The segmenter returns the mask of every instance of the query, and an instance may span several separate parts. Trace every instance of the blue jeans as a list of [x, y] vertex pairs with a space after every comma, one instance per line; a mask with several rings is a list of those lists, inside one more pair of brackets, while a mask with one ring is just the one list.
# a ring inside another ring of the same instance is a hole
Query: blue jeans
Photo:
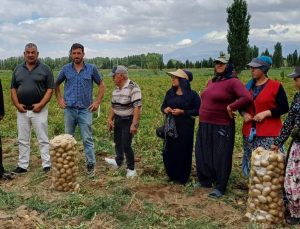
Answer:
[[76, 126], [78, 125], [80, 129], [81, 137], [83, 142], [86, 159], [86, 161], [88, 165], [93, 164], [93, 166], [96, 162], [94, 149], [94, 145], [92, 131], [92, 113], [86, 108], [80, 108], [66, 107], [64, 111], [64, 115], [65, 131], [66, 133], [74, 136]]

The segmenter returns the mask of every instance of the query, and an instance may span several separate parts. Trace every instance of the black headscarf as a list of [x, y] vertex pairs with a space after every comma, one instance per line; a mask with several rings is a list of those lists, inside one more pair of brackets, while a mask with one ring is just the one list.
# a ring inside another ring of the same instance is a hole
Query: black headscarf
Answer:
[[225, 72], [219, 73], [217, 73], [215, 69], [214, 76], [212, 79], [213, 82], [224, 80], [232, 78], [236, 78], [237, 76], [235, 70], [234, 72], [234, 67], [232, 63], [230, 62], [229, 61], [226, 65], [226, 67], [224, 71]]

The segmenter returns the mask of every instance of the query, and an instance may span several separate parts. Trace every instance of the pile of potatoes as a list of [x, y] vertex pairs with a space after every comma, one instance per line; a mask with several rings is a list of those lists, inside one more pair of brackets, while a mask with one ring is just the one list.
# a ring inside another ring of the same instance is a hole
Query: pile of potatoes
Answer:
[[53, 138], [50, 142], [50, 154], [52, 166], [52, 186], [55, 190], [60, 191], [79, 191], [79, 184], [75, 183], [78, 175], [78, 152], [75, 146], [77, 142], [72, 135], [66, 134], [62, 134], [64, 135], [59, 135]]
[[263, 147], [259, 147], [253, 151], [251, 159], [250, 181], [249, 188], [249, 195], [247, 205], [247, 212], [245, 216], [251, 220], [259, 223], [272, 224], [284, 224], [284, 212], [283, 193], [284, 171], [285, 167], [284, 162], [284, 155], [278, 152], [265, 150]]

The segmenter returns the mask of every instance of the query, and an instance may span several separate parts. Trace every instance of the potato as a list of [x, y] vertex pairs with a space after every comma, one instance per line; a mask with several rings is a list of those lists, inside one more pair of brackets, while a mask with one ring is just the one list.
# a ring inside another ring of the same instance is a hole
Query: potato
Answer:
[[270, 187], [265, 187], [262, 192], [262, 195], [265, 197], [267, 197], [271, 191], [272, 191]]
[[249, 206], [249, 207], [251, 210], [255, 210], [256, 208], [256, 207], [254, 203], [250, 203]]
[[278, 185], [280, 182], [278, 178], [274, 178], [273, 180], [272, 178], [272, 184], [274, 185]]
[[280, 153], [278, 155], [277, 161], [280, 163], [284, 163], [284, 155]]
[[260, 179], [256, 176], [254, 178], [253, 176], [253, 181], [256, 185], [257, 184], [261, 183]]
[[254, 187], [260, 191], [262, 191], [264, 188], [265, 187], [261, 184], [255, 184], [255, 186]]
[[271, 203], [270, 205], [269, 203], [269, 208], [272, 209], [277, 209], [278, 207], [279, 206], [275, 203]]
[[266, 198], [268, 203], [272, 203], [273, 202], [273, 198], [271, 196], [267, 196]]
[[282, 162], [278, 164], [278, 168], [279, 168], [283, 170], [285, 167], [284, 162], [283, 164]]
[[278, 195], [275, 191], [271, 191], [269, 195], [270, 195], [270, 197], [274, 198], [278, 196]]
[[266, 182], [270, 182], [272, 178], [270, 177], [272, 176], [266, 175], [263, 176], [263, 181]]
[[273, 166], [275, 165], [271, 164], [267, 166], [267, 170], [269, 171], [273, 171], [275, 167]]
[[266, 220], [270, 222], [273, 222], [274, 221], [274, 217], [272, 215], [268, 214], [266, 216]]
[[278, 156], [277, 155], [273, 153], [274, 154], [270, 154], [268, 159], [270, 162], [277, 161]]
[[260, 202], [256, 197], [255, 199], [254, 197], [253, 202], [256, 206], [260, 204]]
[[269, 165], [269, 161], [265, 160], [262, 160], [260, 163], [261, 166], [266, 167]]
[[276, 216], [280, 215], [279, 214], [278, 210], [272, 209], [268, 212], [271, 214], [276, 217]]
[[257, 222], [264, 223], [266, 222], [266, 218], [262, 216], [261, 217], [260, 215], [256, 217]]
[[261, 195], [260, 195], [257, 197], [261, 204], [262, 203], [264, 204], [267, 203], [267, 201], [266, 197], [265, 197]]
[[256, 161], [252, 164], [255, 166], [260, 167], [261, 166], [261, 162], [260, 161]]

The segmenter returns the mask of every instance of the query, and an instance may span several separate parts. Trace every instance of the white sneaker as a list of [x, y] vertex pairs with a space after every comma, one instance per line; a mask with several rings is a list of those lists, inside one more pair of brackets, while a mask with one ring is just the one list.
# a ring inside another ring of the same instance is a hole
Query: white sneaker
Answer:
[[136, 170], [133, 170], [127, 169], [127, 173], [126, 177], [128, 178], [132, 178], [137, 176], [137, 174]]
[[117, 164], [115, 159], [111, 158], [105, 158], [106, 163], [107, 163], [114, 168], [117, 169], [119, 168], [118, 164]]

